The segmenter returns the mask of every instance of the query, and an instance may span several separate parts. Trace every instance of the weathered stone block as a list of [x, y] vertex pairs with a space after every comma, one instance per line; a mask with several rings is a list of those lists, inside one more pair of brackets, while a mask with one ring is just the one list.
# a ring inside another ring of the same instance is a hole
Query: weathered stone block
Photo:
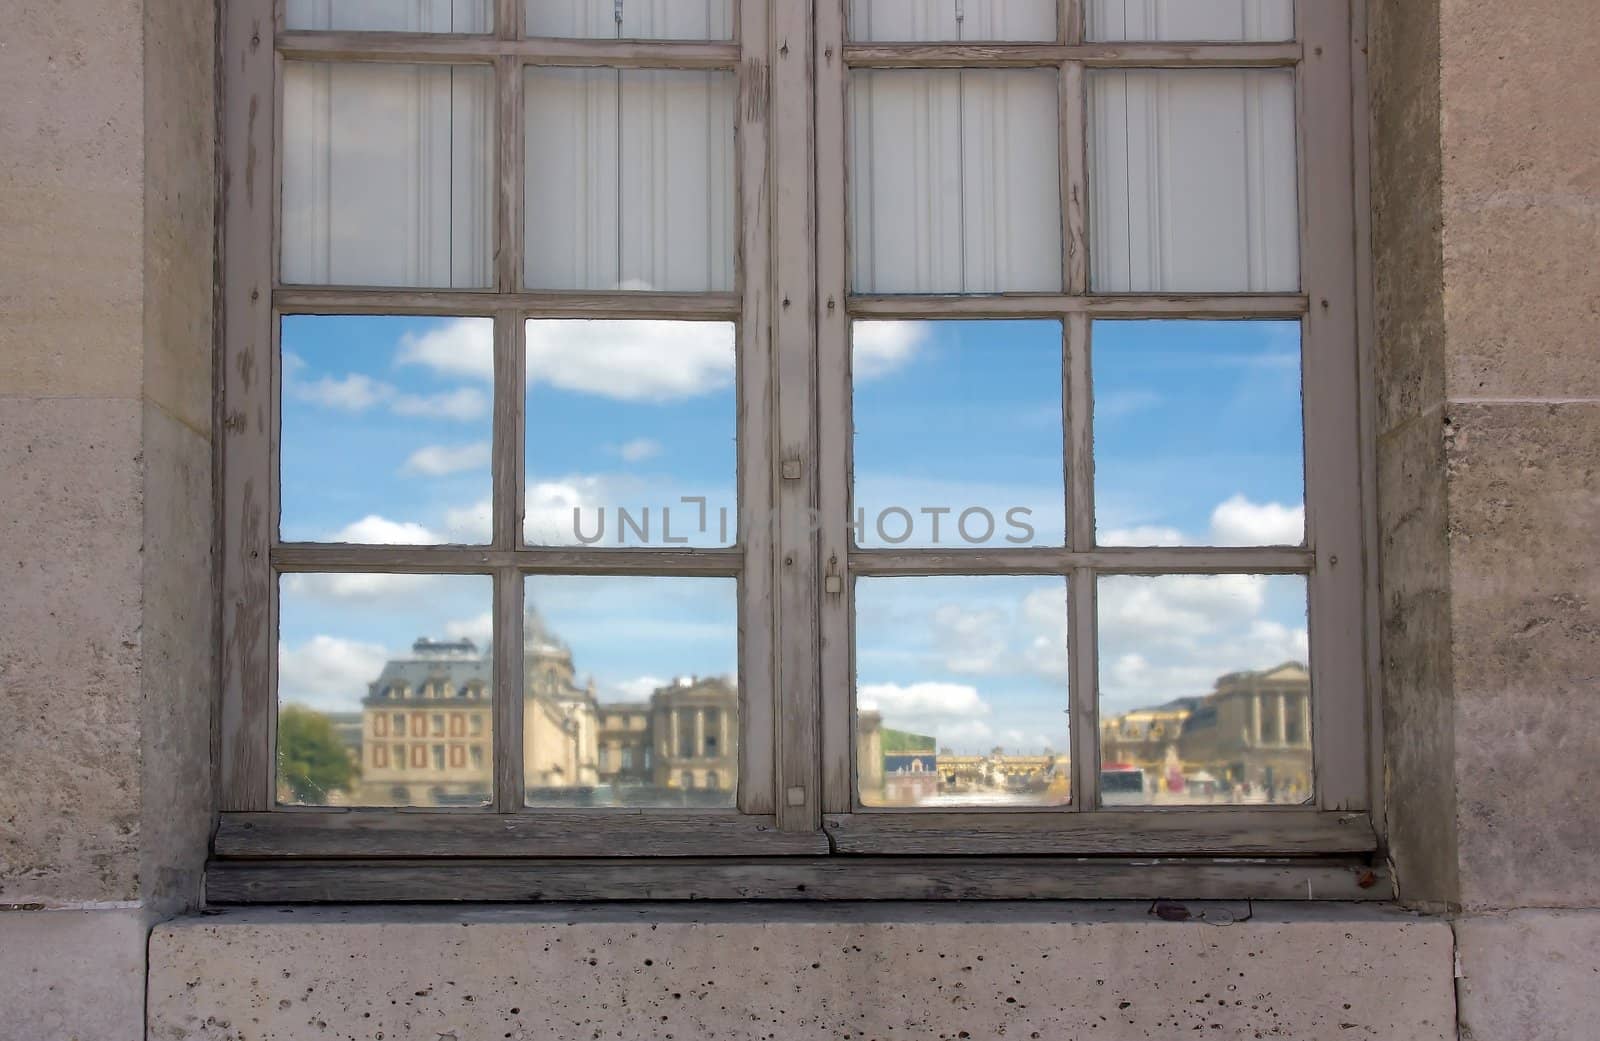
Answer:
[[494, 1038], [588, 1041], [598, 1037], [795, 1041], [852, 1037], [1109, 1039], [1200, 1037], [1421, 1041], [1454, 1037], [1450, 934], [1447, 924], [1374, 909], [1256, 905], [1253, 919], [1224, 926], [1160, 921], [1140, 906], [910, 905], [782, 908], [768, 906], [560, 908], [502, 910], [264, 909], [164, 924], [152, 935], [149, 1004], [151, 1041], [355, 1036], [389, 1041]]
[[1459, 992], [1461, 1041], [1589, 1041], [1597, 1034], [1596, 1017], [1600, 1010], [1600, 912], [1521, 911], [1504, 915], [1471, 917], [1455, 923], [1462, 977]]
[[1600, 405], [1452, 406], [1449, 450], [1452, 625], [1454, 632], [1455, 735], [1462, 901], [1468, 907], [1593, 906], [1600, 904], [1600, 842], [1593, 777], [1600, 758], [1600, 719], [1596, 663], [1600, 661]]

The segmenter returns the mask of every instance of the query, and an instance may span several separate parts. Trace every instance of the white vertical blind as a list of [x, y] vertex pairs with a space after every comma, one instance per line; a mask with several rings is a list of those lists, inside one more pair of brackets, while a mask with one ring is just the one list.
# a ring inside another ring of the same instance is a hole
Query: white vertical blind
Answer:
[[1293, 0], [1088, 0], [1088, 38], [1095, 41], [1282, 41], [1294, 38]]
[[443, 33], [486, 33], [492, 30], [492, 10], [490, 0], [287, 0], [285, 8], [285, 25], [290, 30], [356, 30]]
[[526, 70], [526, 281], [529, 288], [562, 290], [623, 289], [685, 292], [730, 290], [733, 286], [735, 230], [734, 75], [720, 72], [539, 67]]
[[620, 5], [613, 0], [527, 0], [525, 24], [528, 35], [569, 38], [678, 39], [724, 40], [732, 37], [732, 0], [621, 0]]
[[1298, 192], [1294, 78], [1289, 70], [1105, 70], [1090, 75], [1091, 189], [1091, 285], [1100, 292], [1291, 292], [1299, 287]]
[[282, 279], [289, 283], [471, 288], [491, 285], [493, 189], [493, 75], [488, 67], [364, 63], [336, 64], [285, 62], [283, 81]]
[[849, 13], [850, 38], [859, 41], [903, 42], [920, 41], [1055, 41], [1057, 34], [1057, 0], [850, 0]]
[[866, 293], [970, 293], [1062, 290], [1059, 162], [1058, 158], [1057, 77], [1055, 70], [872, 70], [851, 75], [851, 241], [854, 290]]

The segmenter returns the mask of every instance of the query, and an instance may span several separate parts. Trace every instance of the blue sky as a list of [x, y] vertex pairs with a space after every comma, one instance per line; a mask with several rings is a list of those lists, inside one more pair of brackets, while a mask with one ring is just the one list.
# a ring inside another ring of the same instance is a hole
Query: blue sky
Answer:
[[[286, 317], [283, 328], [282, 535], [291, 541], [480, 542], [488, 537], [493, 334], [486, 319]], [[1096, 322], [1094, 330], [1097, 533], [1102, 544], [1297, 544], [1303, 536], [1298, 324], [1292, 322]], [[589, 534], [606, 506], [604, 545], [617, 545], [616, 507], [652, 509], [650, 542], [661, 547], [661, 506], [673, 507], [673, 534], [700, 546], [731, 543], [735, 451], [734, 332], [728, 323], [543, 321], [528, 324], [527, 453], [528, 535], [534, 542], [571, 544], [575, 505]], [[954, 522], [963, 509], [980, 506], [996, 519], [990, 546], [1020, 533], [1005, 513], [1025, 506], [1035, 546], [1063, 543], [1061, 324], [1032, 321], [857, 324], [855, 479], [869, 546], [882, 544], [874, 523], [882, 508], [899, 505], [915, 520], [908, 546], [932, 543], [930, 509], [943, 508], [939, 544], [964, 546]], [[961, 750], [1066, 746], [1065, 580], [1004, 578], [860, 580], [858, 664], [862, 702], [880, 708], [888, 725], [932, 733]], [[1218, 674], [1305, 657], [1305, 592], [1303, 579], [1238, 577], [1105, 580], [1100, 591], [1102, 692], [1109, 712], [1204, 692]], [[282, 581], [280, 686], [285, 699], [352, 710], [385, 657], [422, 635], [488, 637], [489, 579], [294, 575]], [[535, 578], [528, 594], [606, 698], [637, 696], [651, 681], [734, 671], [737, 632], [732, 580]], [[698, 508], [680, 503], [685, 495], [708, 499], [706, 530], [698, 530]], [[986, 523], [974, 513], [967, 534], [982, 537]], [[899, 538], [904, 520], [886, 517], [887, 533]]]

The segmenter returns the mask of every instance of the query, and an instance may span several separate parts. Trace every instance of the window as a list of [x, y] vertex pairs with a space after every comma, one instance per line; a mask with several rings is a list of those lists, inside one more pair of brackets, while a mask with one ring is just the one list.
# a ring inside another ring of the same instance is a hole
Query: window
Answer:
[[[1349, 868], [1371, 853], [1366, 559], [1350, 4], [1345, 0], [953, 0], [694, 3], [474, 0], [384, 6], [301, 0], [243, 0], [228, 15], [225, 151], [232, 192], [225, 211], [225, 312], [223, 789], [216, 886], [308, 851], [378, 873], [382, 857], [425, 863], [395, 885], [423, 886], [440, 848], [536, 874], [550, 857], [703, 857], [711, 891], [742, 857], [783, 861], [765, 885], [815, 885], [825, 856], [854, 864], [839, 894], [1146, 895], [1154, 877], [1228, 896], [1352, 892]], [[346, 734], [407, 737], [381, 770], [282, 779], [310, 715], [351, 718]], [[1104, 858], [1066, 880], [1048, 860], [1010, 880], [983, 866], [986, 856]], [[948, 857], [949, 885], [904, 874], [915, 855]], [[615, 877], [599, 867], [563, 892], [602, 897]], [[1241, 861], [1222, 885], [1181, 858]], [[291, 893], [286, 875], [250, 882], [250, 893]], [[1259, 862], [1273, 853], [1323, 858], [1284, 869]]]

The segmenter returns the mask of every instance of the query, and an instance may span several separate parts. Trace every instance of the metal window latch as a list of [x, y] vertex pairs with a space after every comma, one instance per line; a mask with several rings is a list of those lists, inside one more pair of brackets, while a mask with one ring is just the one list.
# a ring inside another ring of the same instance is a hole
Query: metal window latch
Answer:
[[784, 480], [800, 480], [803, 473], [803, 465], [801, 460], [797, 459], [788, 459], [783, 461], [782, 468], [782, 476]]
[[824, 579], [825, 592], [829, 594], [838, 594], [843, 592], [843, 578], [838, 572], [837, 555], [830, 557]]
[[613, 14], [614, 22], [620, 27], [624, 20], [623, 8], [624, 0], [614, 0], [613, 5]]
[[795, 807], [804, 806], [806, 801], [805, 788], [796, 786], [798, 787], [788, 787], [786, 794], [786, 801], [788, 806]]

